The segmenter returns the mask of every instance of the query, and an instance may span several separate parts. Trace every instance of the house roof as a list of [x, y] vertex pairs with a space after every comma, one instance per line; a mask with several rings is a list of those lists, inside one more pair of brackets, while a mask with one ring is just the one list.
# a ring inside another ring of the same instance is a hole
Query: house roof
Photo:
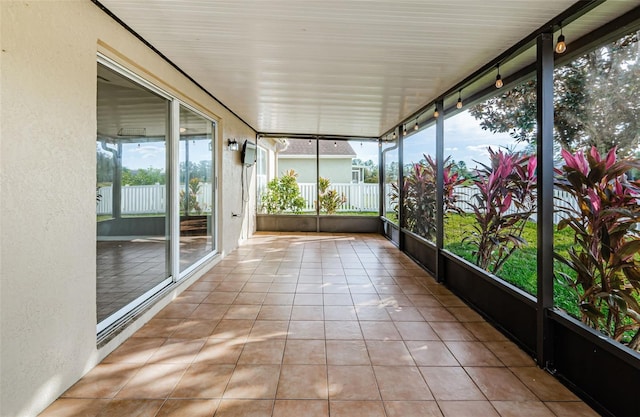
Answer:
[[[355, 157], [356, 153], [348, 141], [337, 141], [319, 140], [319, 152], [321, 156], [344, 156]], [[288, 146], [284, 150], [279, 152], [279, 156], [308, 155], [316, 155], [316, 147], [314, 141], [302, 140], [295, 139], [297, 140], [286, 140]]]

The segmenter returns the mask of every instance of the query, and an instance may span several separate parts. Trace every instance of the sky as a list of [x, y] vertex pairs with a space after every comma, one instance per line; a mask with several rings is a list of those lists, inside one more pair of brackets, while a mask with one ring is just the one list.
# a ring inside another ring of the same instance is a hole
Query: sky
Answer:
[[[488, 162], [488, 154], [487, 149], [490, 145], [494, 149], [501, 147], [520, 149], [525, 146], [521, 144], [516, 145], [515, 140], [507, 134], [495, 134], [481, 129], [478, 121], [470, 115], [467, 110], [445, 120], [445, 156], [451, 155], [454, 160], [465, 162], [470, 169], [477, 165], [476, 161], [484, 163]], [[165, 142], [146, 142], [139, 145], [135, 144], [124, 145], [123, 160], [123, 166], [133, 170], [152, 167], [157, 168], [165, 168]], [[423, 153], [435, 155], [435, 130], [433, 126], [408, 137], [405, 143], [405, 163], [416, 162], [421, 159]], [[357, 158], [364, 161], [371, 160], [377, 163], [378, 159], [378, 148], [377, 143], [352, 141], [351, 145], [358, 155]], [[209, 159], [210, 152], [206, 141], [196, 141], [189, 144], [190, 160], [196, 162]], [[181, 156], [184, 156], [184, 146], [181, 146]]]

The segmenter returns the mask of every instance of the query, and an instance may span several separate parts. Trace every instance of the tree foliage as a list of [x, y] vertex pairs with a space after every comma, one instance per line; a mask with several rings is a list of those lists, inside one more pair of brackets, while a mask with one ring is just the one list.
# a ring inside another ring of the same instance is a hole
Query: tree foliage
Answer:
[[292, 169], [287, 171], [279, 178], [277, 177], [268, 182], [266, 192], [262, 197], [261, 201], [263, 210], [269, 214], [278, 214], [286, 212], [291, 212], [297, 214], [301, 213], [305, 205], [305, 201], [301, 194], [297, 181], [298, 174]]
[[[555, 106], [554, 127], [555, 140], [562, 148], [573, 151], [594, 146], [601, 154], [616, 146], [620, 156], [626, 157], [637, 152], [640, 135], [640, 120], [637, 116], [640, 109], [640, 32], [635, 32], [583, 55], [562, 66], [556, 68], [554, 72], [554, 102]], [[481, 127], [494, 133], [508, 133], [518, 141], [534, 144], [536, 139], [536, 80], [529, 80], [503, 93], [471, 108], [469, 113], [480, 121]]]

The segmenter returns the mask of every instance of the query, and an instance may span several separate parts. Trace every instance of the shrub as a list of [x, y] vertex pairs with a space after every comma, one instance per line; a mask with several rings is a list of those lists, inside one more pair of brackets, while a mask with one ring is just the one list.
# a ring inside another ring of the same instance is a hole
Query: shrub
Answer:
[[189, 180], [189, 192], [188, 197], [183, 189], [180, 192], [181, 210], [187, 215], [193, 212], [197, 214], [201, 214], [202, 210], [198, 201], [197, 200], [197, 195], [200, 190], [201, 182], [199, 178], [195, 177]]
[[476, 176], [472, 181], [478, 190], [469, 205], [476, 220], [473, 232], [462, 241], [468, 242], [475, 248], [473, 254], [477, 265], [496, 275], [509, 257], [518, 249], [525, 245], [526, 241], [522, 236], [526, 222], [536, 210], [535, 199], [535, 185], [536, 157], [512, 152], [495, 152], [489, 147], [490, 165], [481, 164], [483, 168], [476, 171]]
[[262, 197], [261, 201], [263, 210], [269, 214], [279, 214], [285, 212], [292, 212], [296, 214], [300, 214], [305, 206], [305, 201], [301, 194], [296, 179], [298, 175], [294, 170], [288, 170], [279, 178], [277, 177], [268, 182], [266, 192]]
[[565, 165], [556, 170], [556, 186], [570, 195], [574, 202], [560, 209], [566, 217], [557, 225], [558, 231], [568, 227], [575, 232], [574, 245], [568, 249], [568, 256], [555, 253], [555, 258], [576, 272], [574, 276], [556, 270], [555, 276], [559, 281], [573, 290], [578, 298], [582, 321], [621, 342], [627, 336], [631, 337], [627, 342], [632, 349], [640, 350], [640, 307], [638, 303], [640, 284], [640, 181], [629, 181], [626, 176], [627, 171], [640, 168], [640, 160], [617, 160], [615, 147], [603, 159], [594, 147], [586, 155], [581, 151], [572, 154], [564, 149], [562, 155]]
[[318, 182], [319, 186], [319, 193], [320, 211], [323, 211], [327, 214], [333, 214], [348, 200], [344, 194], [340, 194], [335, 190], [329, 190], [330, 182], [329, 178], [320, 177]]
[[[406, 175], [403, 183], [404, 207], [403, 227], [431, 241], [435, 240], [436, 228], [436, 211], [437, 207], [436, 192], [437, 185], [436, 180], [436, 162], [428, 155], [423, 155], [425, 162], [414, 163]], [[457, 186], [462, 185], [466, 180], [453, 171], [454, 164], [449, 162], [449, 157], [444, 162], [444, 213], [462, 212], [456, 205], [457, 198], [454, 191]], [[391, 200], [397, 212], [399, 198], [399, 190], [397, 184], [392, 184]]]

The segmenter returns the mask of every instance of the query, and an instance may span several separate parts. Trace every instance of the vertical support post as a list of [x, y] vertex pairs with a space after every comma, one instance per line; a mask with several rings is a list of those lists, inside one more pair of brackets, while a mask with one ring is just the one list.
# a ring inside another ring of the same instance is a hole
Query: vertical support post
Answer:
[[378, 155], [379, 189], [379, 213], [378, 213], [380, 217], [384, 216], [386, 207], [385, 208], [386, 174], [384, 156], [382, 148], [382, 138], [378, 138], [378, 148], [379, 150]]
[[122, 155], [123, 149], [122, 142], [117, 142], [117, 150], [113, 153], [115, 161], [114, 173], [112, 189], [112, 217], [119, 220], [122, 216], [122, 176], [123, 172], [122, 165]]
[[318, 138], [315, 139], [316, 145], [316, 202], [315, 206], [316, 210], [316, 232], [320, 232], [320, 192], [319, 188], [320, 168], [320, 164], [319, 160], [320, 154], [320, 142]]
[[405, 250], [404, 231], [403, 233], [404, 225], [405, 208], [404, 201], [405, 197], [404, 192], [404, 158], [403, 160], [404, 137], [400, 134], [398, 141], [398, 179], [397, 183], [398, 189], [398, 226], [399, 230], [398, 245], [399, 250], [404, 252]]
[[169, 254], [168, 259], [170, 272], [174, 282], [178, 281], [180, 276], [179, 250], [180, 238], [180, 196], [179, 147], [180, 133], [179, 129], [180, 119], [180, 103], [175, 99], [170, 102], [170, 120], [166, 146], [167, 152], [169, 187], [169, 195], [167, 207], [169, 211], [167, 226], [167, 235], [169, 243]]
[[444, 106], [443, 99], [436, 100], [436, 106], [439, 116], [436, 120], [436, 243], [436, 262], [435, 273], [437, 282], [444, 282], [445, 278], [444, 264], [442, 255], [442, 251], [444, 239], [444, 115]]
[[551, 365], [553, 361], [552, 355], [553, 351], [552, 338], [548, 316], [548, 312], [554, 306], [553, 291], [554, 258], [553, 235], [554, 188], [553, 179], [553, 125], [554, 121], [553, 82], [554, 60], [553, 33], [543, 33], [537, 37], [537, 59], [536, 63], [537, 85], [537, 231], [537, 335], [536, 350], [538, 366], [545, 368]]

